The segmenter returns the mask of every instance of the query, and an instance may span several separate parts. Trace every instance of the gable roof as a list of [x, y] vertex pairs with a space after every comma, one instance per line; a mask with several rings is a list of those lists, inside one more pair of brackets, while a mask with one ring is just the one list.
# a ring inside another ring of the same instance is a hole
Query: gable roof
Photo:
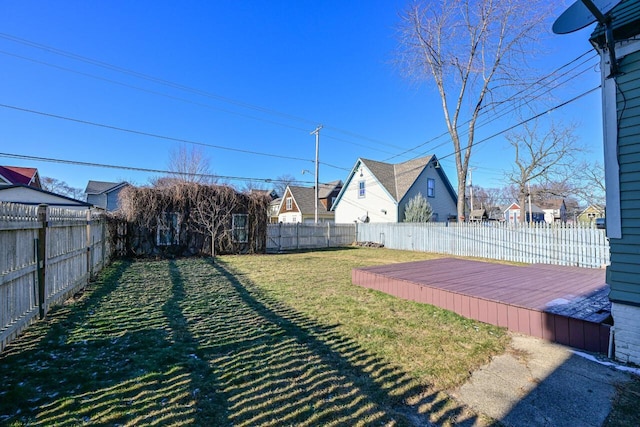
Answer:
[[[531, 203], [531, 212], [540, 213], [544, 213], [544, 212], [540, 207], [533, 203]], [[508, 208], [504, 210], [506, 211], [507, 210], [511, 211], [512, 210], [520, 210], [520, 205], [516, 202], [515, 202], [508, 206]], [[525, 201], [525, 212], [529, 213], [529, 203]]]
[[116, 190], [116, 189], [130, 184], [126, 182], [122, 182], [118, 183], [110, 182], [96, 181], [90, 180], [87, 185], [85, 190], [85, 194], [101, 194]]
[[397, 203], [401, 200], [424, 169], [435, 156], [427, 156], [421, 158], [410, 160], [402, 163], [394, 164], [380, 162], [368, 159], [360, 159], [361, 163], [365, 165], [394, 199]]
[[[314, 187], [288, 186], [283, 199], [289, 194], [292, 196], [301, 214], [306, 215], [315, 214], [315, 208], [314, 203], [315, 195], [315, 191]], [[327, 213], [327, 211], [318, 198], [317, 202], [318, 212], [321, 213]]]
[[[338, 204], [350, 182], [358, 170], [361, 164], [367, 168], [396, 203], [400, 202], [407, 193], [423, 171], [431, 163], [438, 165], [436, 155], [430, 155], [400, 163], [394, 164], [359, 158], [352, 169], [333, 206], [332, 209]], [[446, 175], [440, 166], [436, 166], [436, 171], [453, 199], [457, 201], [457, 195]]]
[[38, 170], [35, 168], [8, 166], [0, 166], [0, 177], [1, 177], [10, 184], [23, 185], [34, 185], [39, 188], [41, 187], [38, 175]]

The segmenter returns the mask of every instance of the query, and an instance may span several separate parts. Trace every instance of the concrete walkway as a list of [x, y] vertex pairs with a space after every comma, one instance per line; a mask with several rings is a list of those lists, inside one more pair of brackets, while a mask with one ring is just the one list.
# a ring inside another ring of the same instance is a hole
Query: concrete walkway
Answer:
[[631, 380], [630, 375], [574, 354], [569, 348], [536, 338], [514, 334], [511, 350], [493, 359], [491, 363], [475, 372], [467, 383], [455, 392], [454, 396], [477, 411], [503, 423], [507, 426], [540, 426], [569, 427], [586, 426], [600, 427], [611, 410], [617, 384]]

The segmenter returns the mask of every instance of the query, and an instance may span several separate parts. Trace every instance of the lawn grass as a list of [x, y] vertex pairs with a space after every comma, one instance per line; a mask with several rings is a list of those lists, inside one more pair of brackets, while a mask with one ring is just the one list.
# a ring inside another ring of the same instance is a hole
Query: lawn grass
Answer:
[[352, 267], [428, 258], [426, 254], [374, 249], [346, 249], [278, 255], [220, 257], [215, 265], [205, 259], [118, 261], [108, 268], [85, 294], [51, 311], [46, 321], [36, 323], [0, 355], [0, 425], [217, 425], [418, 425], [478, 421], [477, 415], [448, 398], [446, 390], [463, 382], [473, 369], [504, 349], [508, 340], [504, 330], [474, 322], [434, 307], [408, 302], [349, 284]]
[[444, 390], [460, 385], [468, 378], [470, 371], [489, 361], [491, 356], [504, 351], [508, 339], [503, 329], [464, 318], [452, 312], [429, 305], [406, 301], [375, 291], [355, 286], [351, 283], [351, 270], [356, 267], [430, 259], [437, 256], [425, 253], [369, 248], [331, 250], [260, 256], [229, 256], [223, 258], [223, 264], [277, 300], [308, 316], [315, 321], [335, 328], [336, 332], [355, 341], [360, 347], [399, 366], [422, 383]]

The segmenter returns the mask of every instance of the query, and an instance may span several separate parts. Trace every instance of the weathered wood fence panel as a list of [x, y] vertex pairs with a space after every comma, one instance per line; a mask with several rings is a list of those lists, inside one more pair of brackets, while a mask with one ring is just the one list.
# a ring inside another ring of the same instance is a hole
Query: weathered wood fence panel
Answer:
[[603, 230], [578, 225], [518, 224], [490, 223], [486, 224], [430, 223], [421, 224], [409, 223], [388, 224], [374, 223], [357, 224], [357, 241], [362, 242], [368, 241], [382, 244], [387, 248], [440, 253], [461, 256], [477, 257], [526, 263], [543, 263], [598, 268], [609, 264], [609, 243]]
[[0, 351], [27, 326], [39, 317], [43, 317], [51, 306], [64, 300], [86, 285], [93, 274], [103, 268], [110, 256], [111, 249], [106, 237], [107, 224], [103, 214], [86, 210], [69, 210], [44, 206], [32, 206], [6, 203], [0, 204]]
[[285, 250], [289, 250], [319, 248], [336, 247], [350, 245], [355, 241], [355, 224], [307, 224], [299, 223], [287, 224], [281, 223], [279, 224], [269, 224], [267, 230], [267, 251], [271, 252]]

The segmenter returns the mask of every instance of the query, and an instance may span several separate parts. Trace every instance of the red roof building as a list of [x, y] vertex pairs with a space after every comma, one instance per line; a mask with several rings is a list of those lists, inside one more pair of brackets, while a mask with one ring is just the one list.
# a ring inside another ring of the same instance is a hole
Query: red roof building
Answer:
[[10, 166], [0, 166], [0, 185], [25, 185], [41, 189], [42, 188], [37, 168], [18, 167]]

